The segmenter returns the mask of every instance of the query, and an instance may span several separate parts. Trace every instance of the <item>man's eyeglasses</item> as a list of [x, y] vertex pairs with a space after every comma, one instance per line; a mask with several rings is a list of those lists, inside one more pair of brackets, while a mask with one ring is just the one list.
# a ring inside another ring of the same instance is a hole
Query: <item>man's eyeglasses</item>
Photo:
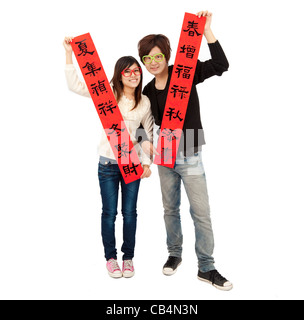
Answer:
[[151, 64], [153, 59], [156, 62], [162, 62], [164, 60], [165, 56], [163, 53], [160, 53], [156, 54], [152, 56], [149, 55], [143, 56], [142, 60], [144, 64]]
[[142, 74], [142, 71], [140, 67], [138, 67], [134, 69], [133, 70], [128, 68], [122, 71], [121, 74], [122, 74], [126, 77], [130, 77], [132, 74], [133, 72], [135, 76], [138, 76]]

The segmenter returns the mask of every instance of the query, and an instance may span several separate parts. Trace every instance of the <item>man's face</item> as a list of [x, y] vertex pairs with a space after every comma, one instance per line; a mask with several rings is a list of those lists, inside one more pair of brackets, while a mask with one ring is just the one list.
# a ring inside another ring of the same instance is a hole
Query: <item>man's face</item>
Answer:
[[[167, 66], [167, 62], [165, 58], [162, 61], [158, 62], [153, 59], [152, 58], [152, 62], [149, 64], [145, 64], [146, 69], [153, 75], [156, 76], [161, 74], [166, 70]], [[158, 55], [156, 54], [162, 53], [160, 48], [156, 46], [150, 51], [148, 55], [151, 56]]]

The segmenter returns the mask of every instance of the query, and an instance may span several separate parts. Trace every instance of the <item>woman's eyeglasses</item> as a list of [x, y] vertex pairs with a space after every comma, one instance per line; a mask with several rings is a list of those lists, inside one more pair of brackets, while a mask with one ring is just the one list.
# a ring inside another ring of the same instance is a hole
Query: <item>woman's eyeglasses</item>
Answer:
[[135, 76], [138, 76], [142, 74], [142, 71], [140, 67], [136, 67], [138, 68], [130, 69], [128, 68], [122, 71], [121, 74], [125, 76], [126, 77], [130, 77], [132, 74], [133, 72]]
[[156, 54], [152, 56], [149, 55], [143, 56], [142, 60], [144, 64], [151, 64], [153, 60], [156, 62], [162, 62], [164, 60], [165, 56], [163, 53], [160, 53]]

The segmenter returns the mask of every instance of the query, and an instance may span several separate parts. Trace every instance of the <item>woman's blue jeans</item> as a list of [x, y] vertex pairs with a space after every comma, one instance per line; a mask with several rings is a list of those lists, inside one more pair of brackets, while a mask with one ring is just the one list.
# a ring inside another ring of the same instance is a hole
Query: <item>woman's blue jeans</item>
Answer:
[[119, 185], [121, 185], [123, 225], [123, 244], [121, 249], [124, 254], [123, 256], [123, 260], [128, 260], [134, 258], [135, 239], [137, 220], [137, 202], [140, 180], [135, 181], [126, 185], [116, 162], [101, 156], [98, 168], [98, 173], [102, 203], [101, 230], [102, 237], [105, 253], [105, 258], [108, 260], [112, 258], [117, 259], [117, 255], [115, 233], [115, 224], [117, 213], [117, 209], [119, 193]]

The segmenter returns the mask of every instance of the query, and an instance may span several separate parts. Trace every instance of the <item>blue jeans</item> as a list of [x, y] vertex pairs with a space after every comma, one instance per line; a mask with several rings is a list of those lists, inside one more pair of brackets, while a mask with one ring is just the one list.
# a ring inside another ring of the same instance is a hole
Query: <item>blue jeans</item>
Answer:
[[182, 252], [183, 236], [182, 232], [180, 215], [181, 193], [181, 181], [183, 182], [190, 205], [190, 213], [194, 223], [195, 231], [195, 249], [198, 260], [198, 266], [201, 272], [207, 272], [215, 269], [214, 264], [214, 260], [212, 256], [214, 248], [214, 241], [210, 215], [210, 211], [205, 174], [200, 151], [192, 156], [188, 157], [178, 154], [174, 168], [169, 168], [162, 166], [158, 166], [161, 186], [163, 204], [164, 208], [164, 217], [167, 234], [167, 245], [170, 256], [182, 257]]
[[98, 173], [102, 203], [101, 230], [102, 237], [105, 253], [105, 258], [108, 260], [112, 258], [117, 259], [117, 255], [115, 233], [115, 224], [117, 213], [118, 197], [119, 185], [121, 185], [122, 201], [123, 229], [123, 244], [121, 249], [124, 254], [123, 256], [123, 260], [128, 260], [134, 258], [135, 239], [137, 219], [137, 200], [140, 182], [140, 180], [135, 181], [126, 185], [116, 163], [112, 164], [110, 159], [100, 157], [100, 160], [98, 168]]

